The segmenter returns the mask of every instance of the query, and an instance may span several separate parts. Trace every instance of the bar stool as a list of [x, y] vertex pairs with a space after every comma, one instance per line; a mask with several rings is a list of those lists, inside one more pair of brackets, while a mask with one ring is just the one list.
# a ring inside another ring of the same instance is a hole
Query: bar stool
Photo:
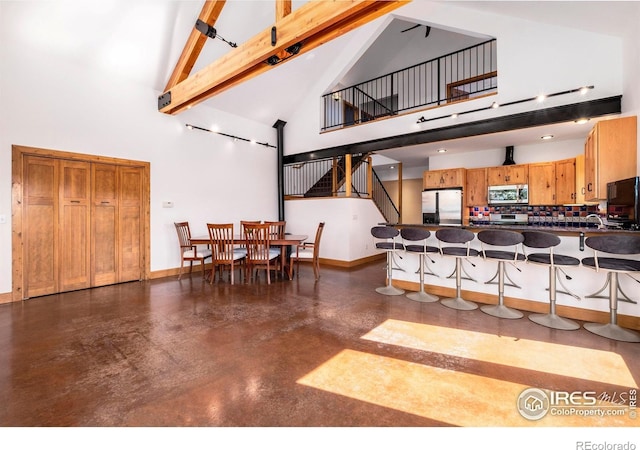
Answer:
[[[426, 260], [427, 257], [432, 263], [436, 263], [429, 257], [428, 253], [439, 253], [439, 248], [427, 245], [427, 240], [431, 234], [428, 230], [421, 228], [409, 227], [400, 229], [400, 234], [404, 242], [405, 250], [410, 253], [415, 253], [419, 255], [420, 265], [416, 273], [419, 273], [420, 285], [420, 291], [407, 294], [407, 298], [415, 301], [424, 302], [435, 302], [439, 299], [437, 296], [427, 293], [424, 289], [424, 274], [437, 276], [430, 268]], [[407, 244], [407, 242], [415, 242], [412, 244]], [[420, 241], [420, 244], [415, 243]], [[425, 267], [427, 270], [425, 273]]]
[[402, 289], [392, 286], [393, 274], [393, 264], [395, 260], [395, 253], [398, 251], [404, 250], [404, 245], [396, 240], [400, 233], [399, 230], [394, 227], [388, 226], [376, 226], [371, 229], [371, 233], [374, 238], [382, 240], [375, 244], [377, 249], [384, 249], [386, 252], [387, 285], [383, 287], [376, 288], [376, 292], [385, 295], [401, 295], [406, 292]]
[[[539, 231], [522, 231], [524, 238], [523, 245], [529, 248], [544, 249], [548, 249], [548, 253], [542, 252], [527, 254], [526, 257], [527, 262], [535, 264], [545, 265], [549, 267], [549, 294], [550, 310], [548, 314], [531, 314], [528, 318], [535, 323], [551, 328], [561, 330], [576, 330], [580, 328], [579, 324], [573, 321], [561, 317], [556, 314], [556, 293], [562, 293], [570, 295], [579, 300], [580, 297], [570, 292], [563, 283], [558, 274], [558, 270], [564, 273], [561, 267], [576, 267], [580, 265], [580, 260], [573, 257], [554, 253], [553, 249], [561, 243], [561, 239], [556, 235], [551, 233]], [[556, 279], [565, 290], [560, 292], [556, 288]]]
[[[617, 311], [618, 301], [625, 301], [636, 304], [638, 303], [630, 299], [620, 288], [618, 274], [626, 274], [636, 281], [640, 281], [632, 276], [631, 273], [640, 273], [640, 260], [614, 257], [610, 255], [640, 255], [640, 236], [620, 235], [606, 235], [604, 236], [593, 236], [586, 238], [585, 243], [588, 247], [594, 250], [594, 257], [582, 258], [582, 264], [595, 270], [607, 272], [607, 281], [603, 288], [594, 294], [587, 296], [589, 298], [599, 298], [599, 293], [609, 287], [609, 296], [610, 320], [608, 324], [592, 323], [585, 323], [584, 328], [593, 333], [610, 339], [627, 342], [640, 342], [640, 334], [621, 327], [617, 324]], [[598, 251], [611, 256], [600, 257]], [[622, 298], [618, 297], [618, 292], [622, 293]]]
[[[485, 305], [480, 308], [482, 312], [496, 317], [508, 319], [518, 319], [523, 317], [523, 313], [508, 307], [504, 305], [504, 287], [507, 285], [519, 288], [508, 276], [505, 269], [505, 263], [508, 262], [512, 264], [520, 271], [514, 264], [519, 261], [525, 261], [525, 257], [523, 253], [518, 252], [518, 245], [524, 241], [524, 236], [520, 233], [514, 231], [504, 230], [483, 230], [478, 233], [478, 238], [482, 244], [482, 248], [481, 253], [484, 259], [489, 259], [498, 261], [498, 269], [495, 276], [484, 284], [497, 284], [493, 281], [498, 278], [498, 292], [499, 296], [497, 305]], [[484, 244], [494, 247], [502, 247], [502, 249], [485, 249]], [[509, 279], [509, 283], [505, 283], [505, 278]]]
[[[476, 281], [475, 279], [471, 278], [462, 266], [462, 261], [472, 257], [478, 256], [478, 251], [474, 249], [470, 248], [470, 243], [475, 237], [474, 233], [468, 230], [456, 228], [444, 228], [436, 231], [435, 235], [439, 242], [439, 251], [442, 256], [454, 257], [456, 265], [454, 271], [448, 278], [455, 276], [456, 282], [456, 297], [442, 299], [441, 304], [452, 309], [463, 310], [474, 310], [479, 307], [476, 303], [463, 299], [461, 295], [461, 288], [462, 272], [466, 275], [465, 279]], [[458, 244], [457, 246], [449, 245], [443, 247], [442, 243], [449, 244]]]

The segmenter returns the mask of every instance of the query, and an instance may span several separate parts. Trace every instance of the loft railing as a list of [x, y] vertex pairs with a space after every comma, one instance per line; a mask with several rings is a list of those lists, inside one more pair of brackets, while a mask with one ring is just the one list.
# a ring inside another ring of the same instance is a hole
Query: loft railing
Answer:
[[400, 218], [399, 211], [372, 167], [370, 157], [366, 155], [358, 155], [348, 155], [285, 165], [283, 169], [284, 190], [285, 198], [334, 197], [355, 197], [372, 199], [388, 223], [398, 223]]
[[368, 156], [360, 154], [315, 160], [299, 163], [288, 164], [284, 166], [284, 189], [285, 197], [321, 197], [344, 196], [370, 197], [370, 189], [368, 185], [368, 175], [369, 165]]
[[326, 131], [360, 124], [368, 121], [434, 106], [465, 100], [497, 91], [497, 41], [493, 39], [488, 41], [361, 83], [322, 96], [323, 110], [323, 124], [321, 130]]

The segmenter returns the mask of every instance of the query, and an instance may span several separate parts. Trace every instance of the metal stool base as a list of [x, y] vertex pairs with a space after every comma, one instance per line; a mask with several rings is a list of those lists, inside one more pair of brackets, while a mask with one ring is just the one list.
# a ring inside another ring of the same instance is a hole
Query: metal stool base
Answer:
[[466, 300], [460, 297], [450, 298], [442, 299], [441, 304], [446, 307], [458, 310], [466, 310], [468, 311], [478, 309], [478, 305], [475, 303]]
[[404, 289], [397, 288], [391, 285], [388, 286], [376, 288], [376, 292], [380, 293], [380, 294], [392, 296], [395, 295], [401, 295], [405, 293]]
[[510, 308], [500, 304], [497, 305], [485, 305], [479, 308], [481, 311], [489, 315], [500, 318], [509, 319], [520, 319], [525, 315], [519, 311]]
[[415, 292], [407, 294], [407, 298], [419, 302], [429, 303], [436, 302], [440, 299], [436, 296], [425, 292], [423, 291], [419, 291], [421, 292]]
[[559, 316], [555, 314], [532, 314], [528, 316], [531, 321], [537, 324], [550, 328], [554, 329], [571, 331], [572, 330], [577, 330], [581, 327], [577, 323]]
[[611, 323], [606, 324], [592, 323], [585, 323], [584, 328], [594, 334], [607, 338], [619, 341], [636, 343], [640, 342], [640, 334]]

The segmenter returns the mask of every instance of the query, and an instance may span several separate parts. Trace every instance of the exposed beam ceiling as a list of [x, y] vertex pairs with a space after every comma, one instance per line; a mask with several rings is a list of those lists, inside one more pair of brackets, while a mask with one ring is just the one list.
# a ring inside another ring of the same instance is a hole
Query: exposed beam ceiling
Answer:
[[[231, 87], [256, 76], [272, 68], [266, 61], [271, 56], [285, 55], [285, 50], [295, 44], [303, 43], [299, 53], [290, 57], [297, 56], [330, 41], [411, 1], [407, 0], [374, 1], [356, 0], [345, 2], [331, 2], [320, 0], [314, 0], [287, 14], [287, 1], [277, 5], [275, 26], [276, 30], [276, 43], [272, 46], [272, 27], [265, 29], [221, 58], [166, 90], [159, 99], [158, 108], [162, 113], [177, 114]], [[280, 65], [287, 61], [281, 59]]]
[[[179, 83], [187, 79], [206, 41], [209, 38], [193, 27], [174, 70], [165, 88], [165, 92], [169, 90]], [[215, 24], [227, 0], [207, 0], [203, 6], [198, 19], [212, 26]]]

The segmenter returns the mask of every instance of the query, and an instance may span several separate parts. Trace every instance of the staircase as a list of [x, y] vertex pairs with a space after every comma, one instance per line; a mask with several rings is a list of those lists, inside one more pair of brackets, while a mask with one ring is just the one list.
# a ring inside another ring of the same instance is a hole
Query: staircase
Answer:
[[[326, 172], [304, 195], [304, 197], [330, 197], [337, 193], [338, 189], [345, 184], [346, 176], [346, 158], [342, 156], [337, 159], [336, 169], [338, 173], [335, 188], [336, 192], [334, 192], [333, 169]], [[352, 174], [357, 171], [360, 166], [366, 161], [369, 155], [367, 154], [363, 154], [359, 155], [352, 155], [352, 166], [351, 170]], [[353, 191], [360, 197], [360, 192], [354, 188]]]

